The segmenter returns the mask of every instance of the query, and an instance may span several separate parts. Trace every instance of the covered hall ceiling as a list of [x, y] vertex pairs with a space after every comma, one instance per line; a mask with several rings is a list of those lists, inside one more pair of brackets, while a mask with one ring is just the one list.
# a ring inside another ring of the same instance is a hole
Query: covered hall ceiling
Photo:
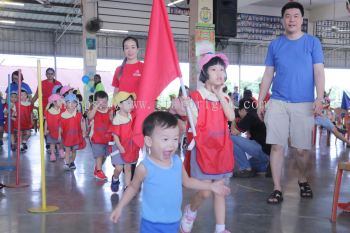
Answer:
[[[0, 0], [0, 27], [48, 30], [59, 33], [66, 31], [81, 31], [82, 27], [81, 12], [80, 8], [81, 0]], [[100, 5], [114, 4], [115, 8], [110, 8], [109, 18], [113, 17], [115, 26], [120, 22], [125, 28], [129, 28], [137, 27], [142, 32], [147, 33], [148, 27], [148, 20], [151, 8], [152, 0], [87, 0], [91, 2], [96, 2]], [[350, 13], [348, 18], [343, 16], [338, 18], [338, 15], [333, 16], [334, 1], [339, 7], [344, 6], [346, 0], [300, 0], [308, 10], [313, 11], [321, 8], [328, 12], [328, 19], [333, 19], [350, 20]], [[287, 0], [238, 0], [238, 11], [251, 7], [255, 8], [262, 7], [273, 7], [280, 8]], [[173, 15], [169, 17], [173, 28], [176, 28], [173, 34], [183, 34], [188, 28], [188, 20], [187, 16], [179, 16]], [[163, 0], [168, 4], [171, 0]], [[142, 25], [136, 21], [143, 21]], [[325, 14], [321, 10], [319, 14]]]

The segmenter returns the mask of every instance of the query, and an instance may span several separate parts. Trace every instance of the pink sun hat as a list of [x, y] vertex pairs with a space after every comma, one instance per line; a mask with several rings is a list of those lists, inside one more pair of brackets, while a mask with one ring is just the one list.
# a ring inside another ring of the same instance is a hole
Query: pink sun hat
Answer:
[[203, 57], [199, 60], [199, 67], [201, 71], [203, 67], [203, 66], [209, 62], [212, 58], [217, 57], [221, 58], [223, 61], [226, 67], [229, 65], [229, 61], [226, 55], [222, 53], [212, 54], [214, 53], [207, 53], [201, 56]]
[[62, 96], [67, 92], [73, 89], [73, 88], [68, 85], [67, 86], [63, 86], [60, 91], [60, 95]]
[[48, 103], [51, 104], [56, 101], [62, 99], [62, 97], [58, 94], [52, 94], [48, 99]]

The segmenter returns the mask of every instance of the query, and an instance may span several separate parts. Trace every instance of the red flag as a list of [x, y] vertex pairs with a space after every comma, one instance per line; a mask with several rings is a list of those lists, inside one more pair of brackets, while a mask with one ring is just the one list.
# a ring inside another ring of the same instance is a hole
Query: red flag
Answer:
[[134, 139], [135, 143], [141, 147], [143, 146], [142, 124], [145, 118], [154, 111], [155, 107], [156, 99], [168, 84], [176, 78], [182, 77], [172, 33], [169, 22], [164, 0], [154, 0], [153, 3], [150, 22], [143, 72], [139, 87], [135, 111]]

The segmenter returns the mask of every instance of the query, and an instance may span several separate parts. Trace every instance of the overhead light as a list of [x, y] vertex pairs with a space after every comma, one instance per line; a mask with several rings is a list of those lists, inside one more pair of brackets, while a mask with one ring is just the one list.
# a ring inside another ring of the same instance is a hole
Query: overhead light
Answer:
[[14, 24], [17, 22], [10, 20], [0, 20], [0, 23], [5, 24]]
[[98, 31], [104, 32], [119, 33], [124, 33], [126, 34], [130, 31], [122, 30], [108, 29], [101, 29]]
[[20, 3], [5, 1], [0, 1], [0, 5], [4, 5], [15, 6], [19, 6], [23, 7], [24, 5], [24, 3]]
[[172, 6], [179, 3], [185, 1], [183, 0], [179, 0], [172, 2], [167, 5], [168, 6]]

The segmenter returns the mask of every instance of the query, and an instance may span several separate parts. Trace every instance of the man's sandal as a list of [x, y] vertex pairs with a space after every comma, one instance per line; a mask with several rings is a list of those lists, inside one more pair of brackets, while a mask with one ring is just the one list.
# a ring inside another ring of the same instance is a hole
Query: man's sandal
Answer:
[[274, 190], [269, 196], [267, 200], [267, 203], [270, 204], [279, 204], [283, 201], [283, 197], [282, 192], [278, 190]]
[[309, 182], [304, 182], [302, 183], [298, 182], [300, 189], [300, 196], [303, 198], [313, 198], [313, 193], [309, 184], [307, 183]]

